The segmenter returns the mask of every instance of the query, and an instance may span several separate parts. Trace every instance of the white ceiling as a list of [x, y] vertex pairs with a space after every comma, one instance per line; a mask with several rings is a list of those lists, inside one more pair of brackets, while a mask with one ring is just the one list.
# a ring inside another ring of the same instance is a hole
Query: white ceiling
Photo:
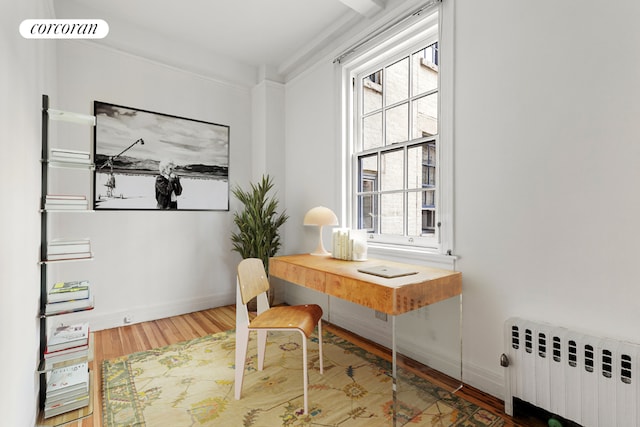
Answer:
[[58, 19], [86, 18], [103, 19], [110, 25], [109, 41], [104, 43], [137, 53], [144, 49], [143, 38], [155, 38], [159, 41], [166, 40], [198, 48], [215, 56], [228, 58], [239, 63], [255, 67], [268, 66], [280, 73], [284, 72], [303, 56], [345, 33], [356, 24], [365, 21], [383, 10], [385, 0], [146, 0], [53, 0], [54, 12]]

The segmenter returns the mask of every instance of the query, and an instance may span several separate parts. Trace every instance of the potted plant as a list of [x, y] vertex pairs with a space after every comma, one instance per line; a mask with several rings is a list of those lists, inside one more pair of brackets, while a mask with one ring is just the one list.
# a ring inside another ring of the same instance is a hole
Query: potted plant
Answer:
[[[231, 240], [233, 244], [233, 250], [239, 253], [244, 258], [258, 258], [262, 260], [268, 275], [269, 258], [277, 253], [281, 246], [279, 228], [287, 221], [288, 217], [283, 209], [282, 213], [277, 213], [278, 203], [277, 197], [268, 195], [273, 186], [273, 182], [269, 175], [263, 175], [261, 181], [256, 184], [252, 183], [249, 190], [244, 190], [236, 185], [232, 190], [232, 194], [243, 204], [243, 209], [234, 213], [234, 222], [238, 230], [231, 233]], [[273, 302], [273, 295], [269, 292], [269, 302]]]

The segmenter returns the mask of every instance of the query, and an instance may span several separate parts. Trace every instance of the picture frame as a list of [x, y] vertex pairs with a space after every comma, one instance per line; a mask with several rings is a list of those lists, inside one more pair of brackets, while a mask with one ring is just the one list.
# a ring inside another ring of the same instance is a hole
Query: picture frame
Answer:
[[93, 210], [229, 210], [229, 158], [230, 126], [160, 113], [98, 101], [94, 101], [94, 113], [96, 120], [94, 131], [94, 177]]

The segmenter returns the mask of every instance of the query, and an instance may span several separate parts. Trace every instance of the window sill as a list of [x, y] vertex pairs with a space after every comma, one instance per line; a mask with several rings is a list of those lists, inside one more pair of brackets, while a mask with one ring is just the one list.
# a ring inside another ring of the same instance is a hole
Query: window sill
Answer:
[[399, 262], [414, 263], [424, 265], [431, 267], [455, 270], [455, 262], [458, 258], [458, 256], [441, 254], [432, 249], [393, 245], [374, 244], [368, 243], [368, 258], [379, 258]]

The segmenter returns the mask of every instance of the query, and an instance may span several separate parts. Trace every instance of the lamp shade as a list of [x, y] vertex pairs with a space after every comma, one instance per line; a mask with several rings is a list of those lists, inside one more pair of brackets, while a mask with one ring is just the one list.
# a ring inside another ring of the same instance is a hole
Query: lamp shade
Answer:
[[304, 215], [303, 225], [318, 226], [318, 245], [311, 255], [322, 256], [327, 256], [331, 254], [324, 248], [322, 240], [322, 227], [330, 225], [338, 225], [338, 218], [332, 210], [322, 206], [318, 206], [311, 209]]
[[303, 222], [304, 225], [315, 225], [319, 226], [330, 225], [338, 225], [338, 219], [334, 212], [328, 208], [322, 206], [318, 206], [311, 209], [305, 214]]

